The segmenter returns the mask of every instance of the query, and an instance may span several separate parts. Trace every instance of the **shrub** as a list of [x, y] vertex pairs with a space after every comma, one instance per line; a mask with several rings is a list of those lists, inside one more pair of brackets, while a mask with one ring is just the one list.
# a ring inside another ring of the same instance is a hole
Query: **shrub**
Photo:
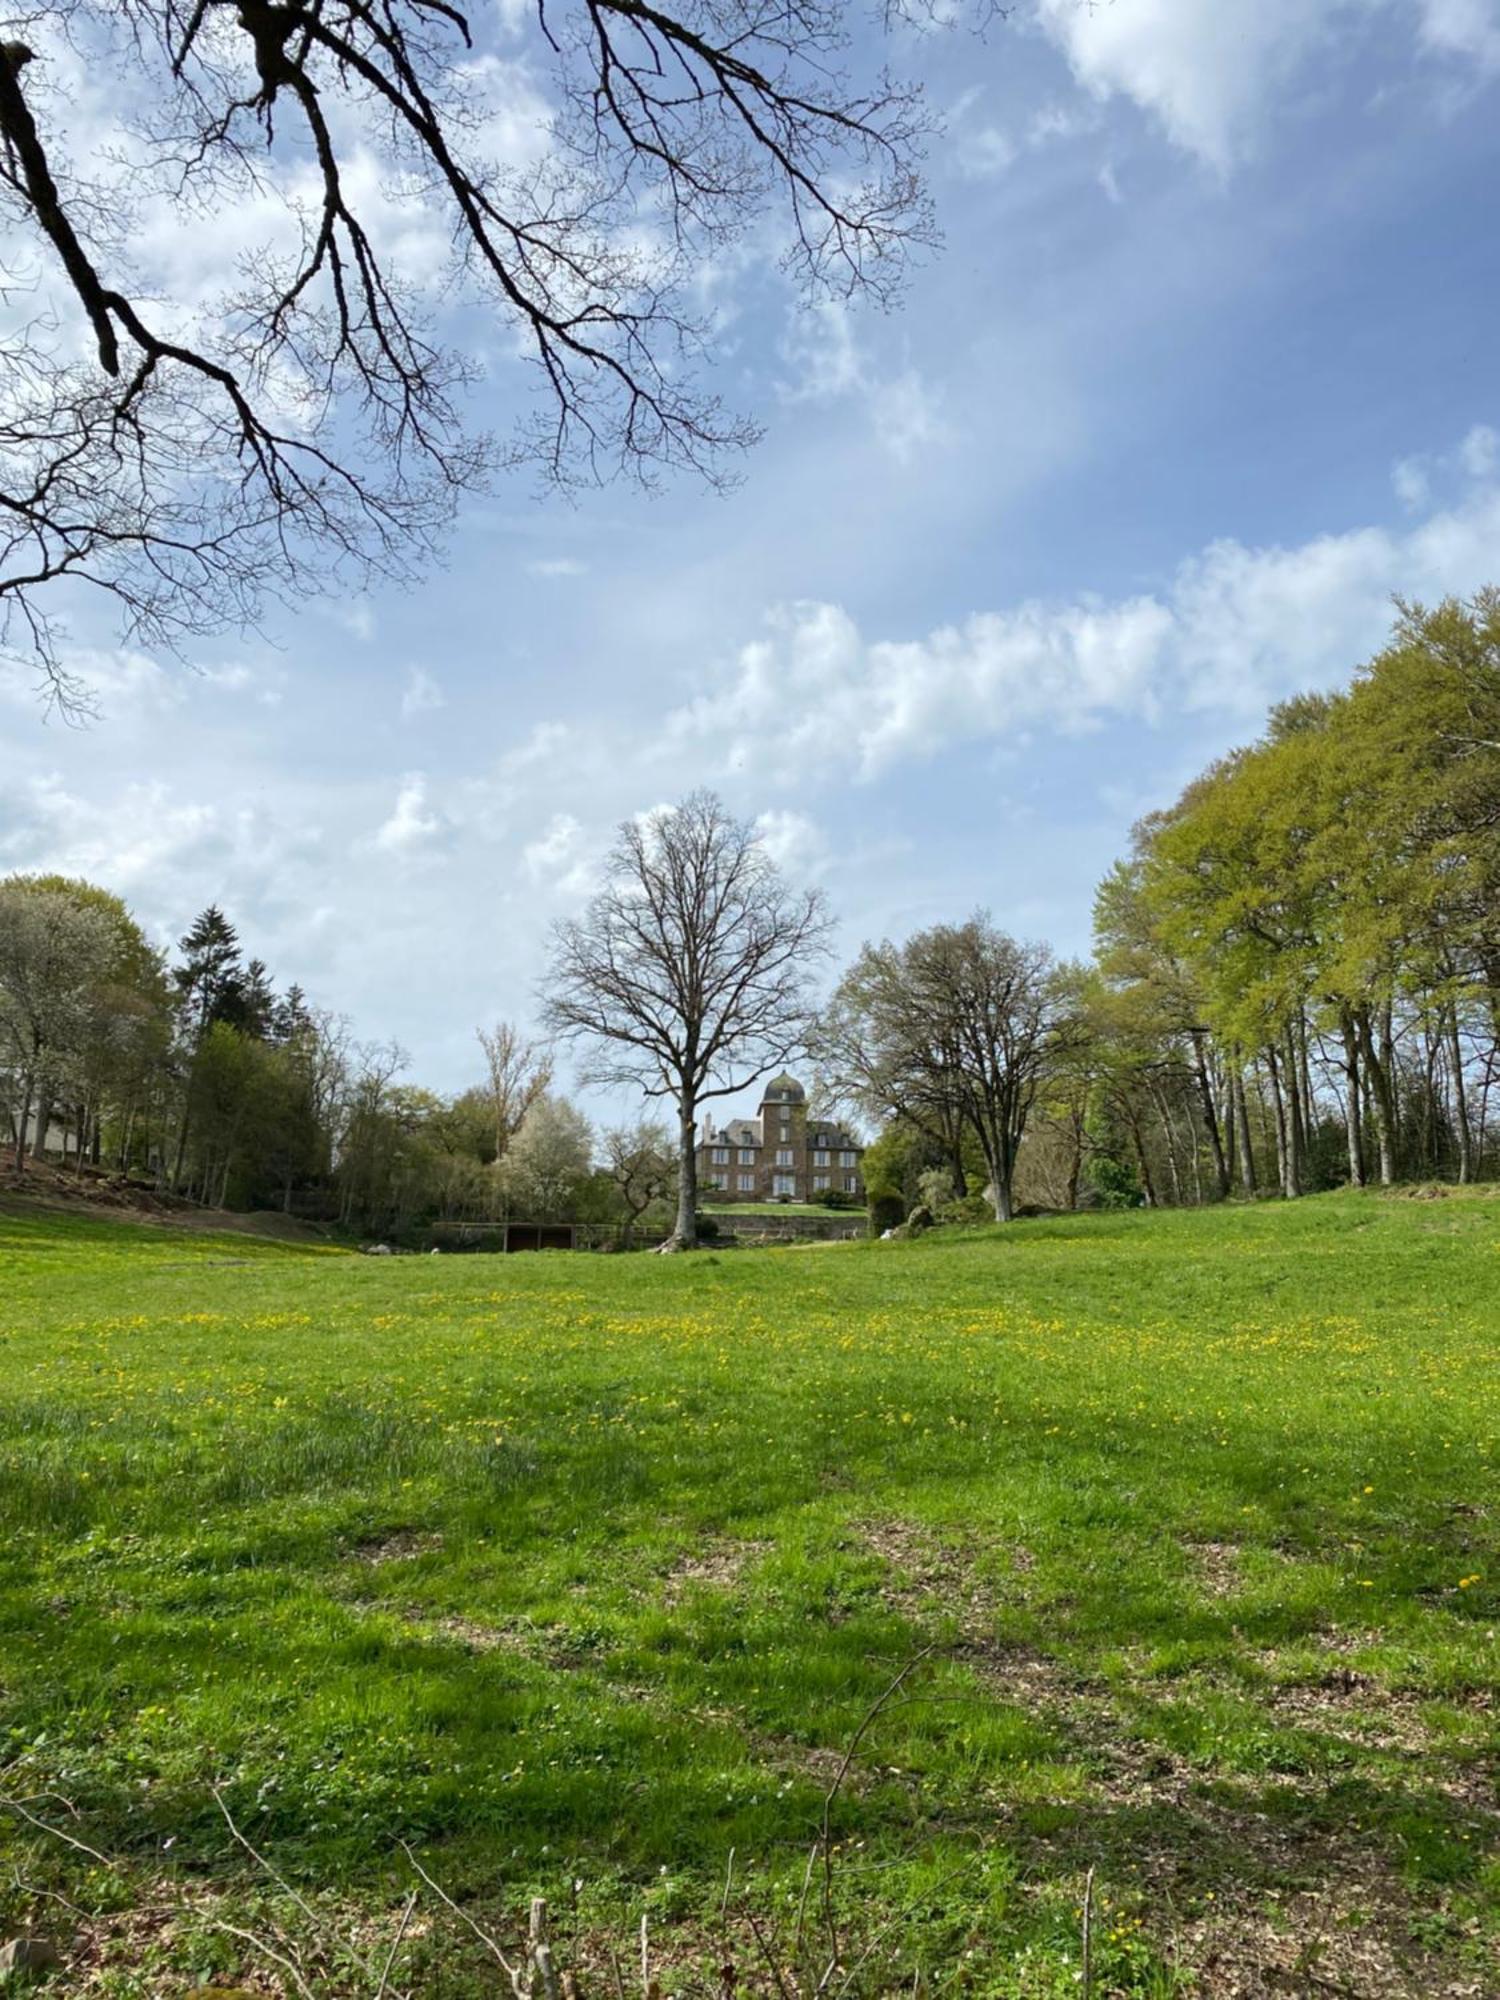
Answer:
[[836, 1211], [852, 1211], [862, 1209], [865, 1205], [863, 1199], [857, 1194], [840, 1189], [828, 1188], [815, 1193], [814, 1200], [817, 1205]]
[[898, 1194], [882, 1194], [872, 1196], [869, 1203], [870, 1233], [878, 1238], [885, 1230], [902, 1226], [905, 1220], [905, 1204]]

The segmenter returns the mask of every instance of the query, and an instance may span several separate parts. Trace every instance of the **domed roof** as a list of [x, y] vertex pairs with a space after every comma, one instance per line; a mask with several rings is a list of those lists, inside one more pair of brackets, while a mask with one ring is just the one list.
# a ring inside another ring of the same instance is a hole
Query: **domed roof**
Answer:
[[804, 1103], [806, 1099], [806, 1092], [796, 1079], [784, 1072], [766, 1086], [762, 1102]]

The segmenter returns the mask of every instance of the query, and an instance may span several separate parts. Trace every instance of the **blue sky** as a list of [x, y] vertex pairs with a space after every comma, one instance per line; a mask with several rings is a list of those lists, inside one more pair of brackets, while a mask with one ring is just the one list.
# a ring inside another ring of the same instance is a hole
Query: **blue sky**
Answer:
[[[473, 1076], [475, 1022], [531, 1014], [548, 921], [579, 907], [618, 820], [708, 782], [764, 829], [790, 871], [827, 887], [848, 947], [983, 904], [1015, 932], [1086, 950], [1092, 891], [1140, 812], [1167, 801], [1207, 759], [1254, 733], [1267, 702], [1303, 686], [1338, 683], [1381, 639], [1393, 593], [1428, 597], [1500, 579], [1500, 236], [1491, 219], [1500, 163], [1500, 0], [1028, 0], [980, 39], [961, 29], [904, 40], [895, 63], [921, 75], [943, 123], [928, 162], [946, 245], [922, 264], [897, 312], [797, 311], [764, 259], [715, 274], [715, 386], [767, 426], [737, 491], [717, 499], [682, 481], [652, 500], [620, 486], [567, 505], [519, 481], [466, 508], [443, 570], [418, 588], [282, 615], [262, 641], [204, 645], [196, 668], [112, 650], [107, 626], [79, 617], [74, 662], [97, 686], [102, 718], [83, 731], [43, 719], [21, 676], [0, 687], [0, 868], [67, 868], [116, 887], [163, 941], [218, 899], [278, 975], [411, 1051], [413, 1078], [455, 1088]], [[495, 27], [522, 122], [543, 110], [523, 46]], [[502, 421], [525, 402], [521, 371], [500, 366], [481, 392], [479, 414]]]

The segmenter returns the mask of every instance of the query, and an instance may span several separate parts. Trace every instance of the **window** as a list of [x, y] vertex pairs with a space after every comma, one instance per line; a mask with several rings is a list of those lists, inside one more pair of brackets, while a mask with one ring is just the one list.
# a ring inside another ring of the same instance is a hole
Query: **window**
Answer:
[[813, 1164], [818, 1167], [827, 1167], [830, 1163], [828, 1151], [815, 1151], [813, 1158]]
[[858, 1193], [858, 1180], [856, 1174], [846, 1174], [844, 1181], [845, 1192], [852, 1193]]
[[725, 1147], [715, 1147], [712, 1151], [712, 1164], [717, 1165], [727, 1165], [729, 1161], [729, 1149]]
[[841, 1165], [848, 1169], [857, 1165], [857, 1157], [855, 1151], [847, 1150], [841, 1153]]
[[753, 1193], [755, 1186], [755, 1177], [753, 1173], [742, 1173], [738, 1177], [738, 1185], [741, 1193]]
[[739, 1150], [739, 1165], [744, 1166], [753, 1166], [755, 1162], [755, 1148], [747, 1147]]
[[773, 1194], [778, 1197], [782, 1196], [795, 1197], [796, 1187], [795, 1175], [791, 1173], [778, 1173], [773, 1176]]
[[788, 1141], [791, 1135], [789, 1123], [783, 1122], [780, 1127], [780, 1138], [782, 1142]]
[[706, 1186], [709, 1191], [720, 1191], [724, 1189], [725, 1183], [722, 1177], [712, 1174], [707, 1177]]
[[815, 1174], [813, 1178], [813, 1186], [815, 1190], [824, 1190], [829, 1188], [831, 1177], [827, 1174]]

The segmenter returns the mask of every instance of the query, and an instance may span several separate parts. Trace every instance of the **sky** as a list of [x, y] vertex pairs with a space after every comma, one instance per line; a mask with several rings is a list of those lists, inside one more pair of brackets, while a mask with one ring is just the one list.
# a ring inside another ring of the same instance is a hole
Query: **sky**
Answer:
[[[927, 161], [943, 235], [892, 312], [799, 305], [755, 259], [718, 274], [713, 386], [766, 429], [727, 496], [679, 478], [651, 497], [619, 484], [568, 503], [522, 476], [465, 505], [441, 567], [415, 586], [275, 613], [262, 635], [202, 642], [186, 663], [116, 647], [108, 622], [81, 606], [69, 646], [100, 713], [82, 728], [43, 712], [24, 669], [0, 677], [0, 869], [82, 874], [119, 892], [163, 945], [217, 901], [277, 977], [411, 1053], [410, 1080], [454, 1090], [477, 1078], [476, 1023], [534, 1016], [550, 924], [581, 909], [619, 821], [707, 784], [758, 826], [789, 875], [827, 890], [843, 951], [983, 906], [1014, 934], [1086, 953], [1094, 888], [1143, 812], [1168, 804], [1207, 761], [1256, 735], [1270, 701], [1343, 682], [1389, 630], [1393, 596], [1429, 599], [1500, 580], [1500, 229], [1500, 0], [1023, 0], [989, 28], [901, 35], [892, 65], [921, 79], [940, 122]], [[504, 12], [491, 37], [519, 147], [545, 143], [545, 88]], [[527, 404], [523, 371], [500, 358], [476, 396], [476, 418], [503, 422]], [[195, 245], [164, 236], [163, 267], [189, 269]]]

